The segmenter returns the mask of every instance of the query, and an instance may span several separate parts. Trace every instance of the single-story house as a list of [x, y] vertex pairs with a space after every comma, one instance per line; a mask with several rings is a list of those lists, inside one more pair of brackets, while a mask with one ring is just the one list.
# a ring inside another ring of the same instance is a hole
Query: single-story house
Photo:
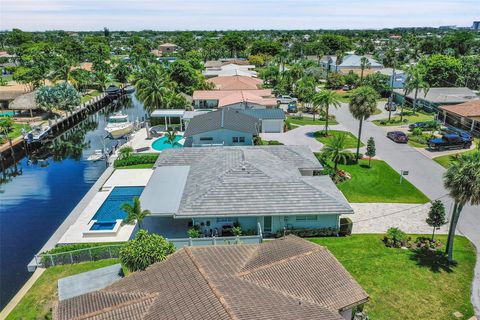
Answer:
[[353, 210], [344, 196], [335, 185], [329, 176], [313, 175], [323, 168], [309, 148], [305, 146], [228, 146], [224, 147], [180, 148], [166, 149], [161, 153], [154, 166], [154, 171], [140, 197], [142, 208], [150, 210], [151, 214], [143, 225], [154, 224], [157, 218], [165, 225], [180, 225], [184, 236], [190, 226], [197, 225], [204, 235], [222, 235], [224, 229], [238, 223], [243, 230], [261, 230], [265, 234], [281, 232], [285, 229], [296, 229], [301, 228], [338, 230], [340, 214], [353, 214]]
[[[354, 54], [348, 54], [343, 57], [342, 62], [338, 66], [336, 65], [337, 57], [335, 56], [329, 56], [325, 59], [320, 59], [320, 63], [324, 68], [328, 70], [328, 69], [332, 72], [338, 72], [344, 69], [361, 69], [361, 58], [364, 57]], [[367, 56], [364, 56], [368, 61], [370, 65], [368, 69], [383, 69], [384, 67], [382, 64], [371, 57]]]
[[242, 113], [249, 115], [256, 118], [260, 120], [261, 122], [260, 132], [265, 133], [280, 133], [284, 132], [284, 122], [286, 118], [285, 113], [282, 109], [278, 108], [266, 108], [264, 109], [249, 109], [241, 110]]
[[259, 89], [255, 90], [198, 90], [193, 92], [193, 103], [195, 109], [211, 109], [229, 107], [242, 109], [251, 108], [269, 108], [277, 106], [277, 100], [274, 96], [271, 89]]
[[208, 79], [207, 82], [211, 83], [215, 86], [215, 90], [256, 90], [261, 89], [263, 84], [263, 80], [257, 78], [245, 76], [236, 75], [234, 76], [221, 76]]
[[226, 65], [230, 64], [241, 65], [250, 65], [249, 61], [244, 59], [237, 59], [233, 58], [235, 59], [229, 59], [211, 60], [207, 61], [203, 64], [206, 69], [211, 68], [219, 68]]
[[[371, 68], [363, 70], [364, 77], [373, 74], [377, 73], [382, 74], [388, 77], [387, 84], [389, 87], [393, 84], [393, 88], [396, 89], [400, 88], [404, 88], [406, 80], [406, 75], [404, 71], [396, 69], [394, 74], [392, 68], [377, 68], [373, 69]], [[360, 76], [362, 72], [361, 68], [345, 68], [338, 71], [340, 74], [345, 75], [352, 72]], [[393, 83], [392, 82], [393, 79]]]
[[223, 108], [218, 110], [198, 115], [192, 118], [189, 122], [184, 133], [185, 140], [184, 147], [200, 147], [216, 145], [217, 146], [238, 146], [253, 145], [254, 136], [258, 136], [261, 121], [254, 117], [245, 114], [236, 109], [227, 108]]
[[292, 319], [351, 320], [354, 308], [368, 302], [368, 295], [327, 248], [293, 236], [288, 236], [281, 239], [254, 245], [239, 244], [235, 245], [192, 247], [183, 248], [170, 255], [163, 261], [153, 264], [144, 271], [136, 272], [99, 290], [62, 300], [54, 306], [53, 319], [58, 320], [81, 319], [168, 319], [229, 320], [274, 319], [283, 320]]
[[[418, 109], [424, 109], [429, 112], [438, 112], [438, 107], [441, 105], [451, 105], [463, 103], [473, 100], [478, 99], [478, 96], [473, 91], [466, 87], [434, 87], [429, 89], [426, 93], [420, 88], [417, 95], [417, 105]], [[411, 92], [405, 97], [405, 93], [403, 89], [394, 89], [394, 102], [401, 104], [405, 101], [406, 105], [412, 106], [415, 95], [415, 91]]]
[[175, 52], [178, 50], [178, 46], [174, 44], [170, 43], [165, 43], [158, 46], [159, 50], [162, 54], [162, 55]]
[[478, 99], [469, 101], [461, 104], [453, 105], [443, 105], [438, 107], [439, 111], [439, 119], [444, 123], [455, 127], [464, 130], [472, 132], [475, 136], [480, 136], [480, 98]]
[[216, 67], [207, 68], [201, 73], [208, 78], [216, 77], [221, 76], [234, 76], [236, 75], [252, 77], [257, 77], [257, 73], [252, 70], [256, 67], [253, 65], [241, 65], [233, 63], [229, 63]]

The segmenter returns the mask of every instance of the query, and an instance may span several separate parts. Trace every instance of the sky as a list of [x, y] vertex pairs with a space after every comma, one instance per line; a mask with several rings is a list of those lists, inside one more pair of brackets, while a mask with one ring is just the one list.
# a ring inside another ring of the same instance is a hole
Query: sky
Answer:
[[107, 26], [110, 30], [224, 30], [276, 29], [371, 29], [401, 27], [417, 27], [428, 26], [435, 27], [446, 25], [471, 26], [473, 20], [480, 20], [480, 0], [256, 0], [115, 0], [0, 0], [0, 30], [19, 28], [26, 31], [62, 30], [77, 31], [100, 30]]

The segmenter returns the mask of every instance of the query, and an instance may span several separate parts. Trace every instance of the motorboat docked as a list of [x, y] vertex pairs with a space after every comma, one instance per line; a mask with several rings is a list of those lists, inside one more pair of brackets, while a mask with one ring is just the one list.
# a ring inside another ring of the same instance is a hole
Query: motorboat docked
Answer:
[[131, 85], [129, 85], [123, 88], [123, 89], [126, 94], [133, 94], [135, 91], [135, 87]]
[[104, 154], [103, 150], [97, 149], [89, 156], [88, 156], [87, 160], [90, 161], [97, 161], [101, 160], [105, 158], [105, 154]]
[[117, 113], [107, 118], [109, 119], [105, 130], [111, 137], [115, 139], [120, 138], [132, 132], [133, 130], [133, 123], [128, 120], [128, 115]]
[[36, 142], [40, 142], [43, 139], [49, 135], [51, 128], [50, 126], [37, 126], [27, 133], [25, 137], [28, 143]]
[[121, 93], [121, 89], [118, 87], [114, 85], [110, 85], [105, 91], [109, 96], [117, 96]]

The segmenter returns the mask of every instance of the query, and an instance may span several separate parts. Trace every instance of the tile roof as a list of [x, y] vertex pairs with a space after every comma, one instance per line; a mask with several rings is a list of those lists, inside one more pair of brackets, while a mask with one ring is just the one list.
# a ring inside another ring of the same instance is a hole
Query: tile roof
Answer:
[[339, 312], [367, 301], [369, 296], [326, 248], [293, 236], [257, 245], [231, 245], [183, 248], [171, 255], [164, 261], [155, 263], [144, 271], [134, 273], [102, 290], [62, 301], [54, 311], [54, 320], [78, 319], [159, 319], [181, 319], [306, 319], [343, 320]]
[[[251, 146], [247, 147], [210, 147], [169, 149], [162, 152], [154, 167], [190, 166], [178, 209], [174, 216], [179, 217], [248, 216], [302, 214], [349, 214], [354, 212], [344, 197], [328, 176], [303, 176], [299, 170], [319, 170], [323, 168], [308, 147], [302, 146]], [[155, 185], [148, 183], [144, 193], [150, 188], [159, 189]], [[150, 209], [155, 214], [154, 209], [144, 205], [146, 209]]]
[[455, 105], [451, 105], [439, 106], [439, 109], [441, 109], [458, 115], [464, 117], [480, 117], [480, 99], [476, 99], [471, 101], [460, 104]]
[[277, 105], [277, 100], [273, 97], [271, 89], [259, 89], [257, 90], [198, 90], [193, 93], [193, 100], [218, 100], [218, 107], [223, 107], [235, 104], [244, 102], [248, 103], [255, 104], [262, 106], [272, 107]]
[[[461, 103], [476, 99], [478, 99], [478, 97], [473, 91], [468, 88], [464, 87], [434, 87], [429, 89], [426, 95], [421, 88], [418, 92], [417, 98], [423, 100], [428, 101], [434, 103]], [[399, 94], [404, 95], [404, 89], [394, 89], [393, 91]], [[407, 95], [408, 98], [413, 99], [416, 92], [412, 92]]]
[[213, 83], [217, 90], [255, 90], [260, 89], [263, 83], [264, 82], [260, 79], [246, 76], [237, 75], [233, 76], [221, 76], [212, 78], [207, 80], [207, 82]]

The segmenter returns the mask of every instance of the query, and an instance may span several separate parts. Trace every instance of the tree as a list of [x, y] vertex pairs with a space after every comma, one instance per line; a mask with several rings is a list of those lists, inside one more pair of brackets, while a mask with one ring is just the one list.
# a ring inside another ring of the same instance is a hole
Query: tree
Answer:
[[430, 87], [455, 87], [460, 77], [461, 65], [460, 60], [454, 57], [446, 55], [439, 54], [435, 54], [428, 57], [423, 58], [419, 61], [418, 66], [424, 70], [423, 74], [423, 78], [425, 82], [427, 82]]
[[429, 84], [425, 80], [425, 70], [418, 66], [412, 66], [407, 69], [406, 74], [406, 78], [404, 92], [405, 90], [405, 96], [412, 92], [415, 92], [414, 97], [413, 103], [412, 107], [414, 116], [416, 113], [416, 107], [418, 96], [418, 90], [422, 89], [425, 97], [430, 89]]
[[142, 222], [145, 217], [151, 214], [152, 213], [148, 210], [142, 210], [139, 198], [134, 196], [133, 201], [133, 205], [126, 203], [122, 204], [121, 209], [127, 213], [127, 217], [123, 220], [124, 223], [129, 224], [136, 221], [138, 224], [140, 229], [144, 229], [142, 227]]
[[237, 57], [238, 53], [246, 49], [246, 42], [242, 34], [238, 32], [229, 32], [223, 37], [222, 42], [230, 52], [230, 57], [235, 58]]
[[361, 57], [360, 62], [361, 75], [360, 76], [360, 82], [361, 86], [363, 83], [362, 83], [364, 75], [364, 70], [366, 69], [370, 69], [371, 65], [371, 64], [368, 59], [369, 58], [363, 57]]
[[120, 262], [131, 272], [142, 270], [144, 270], [153, 263], [165, 260], [167, 256], [176, 251], [174, 245], [163, 237], [157, 234], [150, 234], [145, 230], [139, 230], [134, 239], [127, 242], [120, 250]]
[[369, 118], [376, 111], [377, 107], [377, 101], [378, 97], [377, 93], [373, 88], [366, 86], [361, 86], [353, 91], [350, 100], [349, 105], [349, 109], [351, 113], [355, 119], [359, 120], [359, 128], [357, 145], [356, 158], [358, 162], [359, 156], [360, 143], [363, 121]]
[[366, 76], [363, 84], [371, 87], [375, 89], [379, 95], [383, 95], [387, 93], [389, 89], [389, 83], [390, 77], [386, 75], [379, 73], [373, 73], [371, 74]]
[[54, 95], [54, 92], [53, 87], [49, 86], [42, 86], [36, 91], [35, 96], [35, 100], [38, 107], [45, 111], [50, 112], [55, 108], [56, 104], [56, 99]]
[[460, 58], [460, 67], [459, 78], [457, 81], [457, 85], [467, 87], [473, 90], [480, 90], [480, 54], [476, 54], [478, 55], [464, 56]]
[[315, 94], [314, 99], [320, 106], [325, 112], [325, 135], [328, 136], [329, 111], [330, 106], [337, 108], [341, 106], [340, 98], [339, 94], [334, 91], [326, 89], [319, 91], [319, 93]]
[[321, 36], [320, 36], [319, 40], [322, 45], [322, 47], [326, 49], [325, 53], [329, 55], [333, 55], [340, 51], [342, 52], [346, 52], [350, 50], [352, 46], [351, 43], [350, 39], [344, 36], [332, 34], [325, 34]]
[[53, 88], [56, 101], [56, 104], [60, 110], [67, 111], [72, 111], [76, 107], [80, 105], [81, 101], [81, 96], [78, 92], [73, 86], [66, 82], [53, 86]]
[[165, 137], [167, 138], [164, 142], [164, 144], [169, 144], [173, 147], [176, 141], [177, 130], [169, 130], [165, 133]]
[[169, 75], [171, 80], [177, 82], [178, 90], [187, 94], [192, 94], [194, 90], [196, 90], [199, 85], [200, 81], [200, 74], [192, 67], [188, 61], [184, 60], [177, 60], [171, 65]]
[[343, 78], [345, 85], [347, 85], [351, 88], [355, 87], [358, 84], [359, 80], [359, 76], [351, 70], [348, 73], [343, 76]]
[[376, 149], [375, 142], [373, 137], [370, 137], [367, 142], [367, 150], [365, 154], [369, 157], [369, 168], [371, 165], [371, 158], [375, 156], [376, 154]]
[[127, 83], [128, 81], [128, 77], [131, 73], [131, 68], [129, 64], [125, 61], [121, 59], [115, 66], [112, 71], [115, 78], [117, 80], [122, 83]]
[[329, 74], [327, 77], [326, 88], [331, 89], [337, 89], [341, 88], [344, 84], [344, 78], [338, 73], [329, 73]]
[[338, 163], [342, 162], [342, 163], [346, 164], [346, 162], [354, 156], [353, 153], [346, 149], [346, 141], [347, 135], [344, 133], [337, 135], [333, 136], [327, 141], [325, 145], [322, 149], [322, 153], [326, 158], [330, 158], [334, 163], [334, 168], [335, 172], [337, 171]]
[[119, 159], [124, 159], [129, 157], [134, 151], [134, 149], [130, 146], [125, 146], [119, 149]]
[[282, 47], [280, 43], [274, 41], [264, 40], [257, 40], [252, 43], [250, 50], [251, 54], [254, 55], [262, 54], [266, 55], [273, 56], [277, 55], [282, 49]]
[[158, 109], [163, 107], [167, 96], [170, 92], [171, 85], [168, 74], [165, 71], [161, 66], [156, 64], [154, 65], [150, 65], [134, 75], [133, 80], [137, 91], [137, 98], [144, 104], [145, 108], [151, 112], [156, 109]]
[[454, 205], [452, 215], [450, 219], [450, 223], [446, 251], [449, 262], [453, 261], [453, 245], [456, 228], [462, 209], [465, 204], [478, 205], [480, 204], [480, 152], [476, 152], [471, 154], [462, 154], [458, 157], [452, 158], [451, 166], [449, 167], [444, 175], [444, 186], [449, 192], [454, 201]]
[[431, 205], [426, 222], [429, 226], [433, 227], [432, 237], [432, 241], [434, 240], [435, 230], [436, 228], [440, 227], [446, 223], [445, 216], [445, 208], [441, 200], [436, 200], [431, 202]]

